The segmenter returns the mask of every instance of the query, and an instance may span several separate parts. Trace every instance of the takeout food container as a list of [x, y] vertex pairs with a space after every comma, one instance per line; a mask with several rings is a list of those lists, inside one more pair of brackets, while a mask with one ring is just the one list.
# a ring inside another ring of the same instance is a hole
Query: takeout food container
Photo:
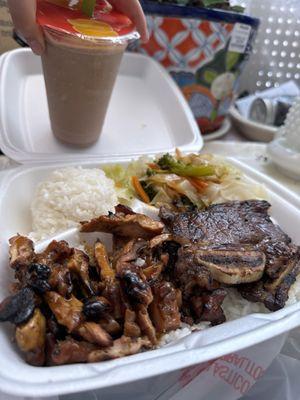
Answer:
[[51, 162], [103, 158], [114, 159], [127, 158], [131, 155], [142, 154], [146, 148], [148, 153], [164, 152], [173, 147], [178, 146], [187, 151], [194, 149], [200, 150], [203, 145], [203, 140], [192, 114], [180, 91], [177, 86], [160, 65], [148, 57], [136, 54], [125, 54], [121, 64], [119, 73], [100, 140], [87, 149], [76, 149], [66, 146], [54, 138], [51, 131], [45, 88], [40, 58], [33, 55], [29, 49], [20, 49], [5, 54], [0, 60], [0, 148], [9, 157], [21, 163]]
[[[57, 367], [34, 367], [27, 365], [11, 341], [11, 329], [7, 326], [0, 328], [0, 339], [2, 354], [0, 361], [0, 388], [12, 394], [32, 396], [46, 396], [114, 386], [173, 372], [172, 380], [176, 382], [183, 373], [182, 368], [204, 363], [262, 342], [284, 333], [300, 324], [300, 302], [276, 312], [268, 314], [254, 314], [195, 333], [159, 349], [116, 360], [93, 364], [69, 365]], [[1, 184], [0, 212], [2, 216], [2, 229], [0, 235], [0, 263], [2, 270], [0, 277], [0, 297], [7, 295], [11, 275], [7, 268], [8, 252], [7, 239], [16, 232], [27, 233], [30, 229], [30, 203], [37, 184], [46, 178], [51, 171], [66, 164], [62, 162], [52, 165], [20, 166], [7, 173]], [[288, 191], [268, 178], [234, 159], [228, 160], [241, 168], [252, 179], [265, 184], [268, 190], [269, 200], [272, 204], [272, 215], [281, 226], [296, 242], [300, 244], [298, 228], [300, 221], [300, 201]], [[59, 240], [67, 240], [72, 245], [77, 243], [77, 230], [74, 229], [54, 237]], [[109, 163], [108, 159], [97, 162], [80, 162], [85, 168], [98, 167]], [[37, 245], [37, 250], [41, 250], [48, 242]], [[270, 349], [266, 347], [269, 356]], [[123, 162], [125, 168], [127, 162]]]
[[[6, 325], [0, 328], [0, 341], [2, 352], [0, 360], [0, 389], [10, 394], [35, 397], [71, 393], [100, 388], [110, 388], [137, 381], [154, 385], [163, 392], [166, 387], [165, 374], [169, 373], [168, 382], [185, 382], [187, 374], [185, 368], [200, 364], [200, 370], [213, 360], [227, 354], [252, 346], [281, 335], [300, 324], [300, 302], [270, 314], [255, 314], [195, 333], [159, 349], [115, 360], [92, 364], [82, 364], [53, 367], [34, 367], [27, 365], [11, 341], [12, 329]], [[0, 210], [1, 220], [0, 243], [0, 299], [4, 298], [8, 293], [8, 285], [11, 280], [12, 275], [8, 268], [8, 238], [17, 232], [25, 234], [30, 231], [30, 204], [37, 184], [45, 179], [51, 171], [65, 165], [81, 165], [85, 168], [93, 168], [117, 162], [123, 164], [125, 169], [127, 161], [142, 154], [153, 155], [182, 146], [185, 152], [200, 151], [202, 141], [195, 133], [189, 109], [179, 93], [174, 105], [180, 115], [178, 123], [185, 124], [187, 129], [181, 131], [181, 135], [173, 136], [166, 148], [155, 147], [152, 136], [148, 136], [143, 145], [135, 153], [129, 143], [127, 148], [119, 150], [118, 143], [111, 147], [111, 156], [107, 149], [98, 155], [91, 150], [90, 153], [66, 154], [63, 147], [53, 156], [54, 151], [44, 153], [42, 139], [35, 141], [29, 135], [31, 126], [34, 127], [33, 114], [28, 111], [33, 104], [24, 102], [32, 85], [38, 88], [38, 59], [26, 52], [27, 62], [23, 64], [19, 62], [8, 63], [13, 57], [12, 53], [7, 55], [0, 67], [0, 84], [1, 96], [8, 96], [7, 104], [12, 99], [7, 91], [9, 81], [13, 83], [13, 76], [9, 74], [8, 66], [23, 83], [21, 92], [15, 87], [12, 91], [19, 96], [15, 119], [5, 103], [1, 100], [0, 129], [0, 138], [2, 150], [19, 162], [24, 163], [7, 172], [0, 183]], [[296, 243], [300, 244], [298, 227], [300, 223], [300, 199], [271, 179], [259, 173], [237, 160], [228, 158], [231, 162], [245, 172], [249, 179], [265, 184], [272, 204], [272, 215]], [[64, 239], [76, 245], [78, 233], [74, 229], [55, 236], [59, 240]], [[274, 347], [260, 345], [260, 353], [267, 352], [270, 359], [270, 352], [275, 358], [277, 343]], [[161, 83], [167, 88], [177, 91], [167, 79]], [[13, 135], [13, 127], [16, 133], [10, 138], [15, 143], [8, 143], [9, 133]], [[40, 250], [47, 244], [43, 242], [36, 247]], [[157, 121], [153, 121], [153, 126], [158, 130]], [[38, 92], [42, 102], [43, 92]], [[253, 349], [253, 358], [258, 353]], [[139, 205], [139, 211], [143, 211], [143, 206]], [[37, 68], [32, 72], [30, 66]], [[169, 116], [167, 107], [165, 117]], [[133, 56], [136, 62], [139, 56]]]

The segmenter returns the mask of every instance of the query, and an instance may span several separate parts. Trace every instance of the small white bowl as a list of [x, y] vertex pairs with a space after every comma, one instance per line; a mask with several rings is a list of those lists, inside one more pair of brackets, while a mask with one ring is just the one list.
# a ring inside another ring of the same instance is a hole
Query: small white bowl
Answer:
[[244, 136], [251, 140], [255, 141], [264, 142], [268, 142], [272, 141], [275, 137], [276, 133], [278, 132], [278, 128], [255, 122], [248, 119], [241, 115], [237, 109], [233, 106], [229, 111], [229, 114], [232, 120], [233, 124], [240, 133]]

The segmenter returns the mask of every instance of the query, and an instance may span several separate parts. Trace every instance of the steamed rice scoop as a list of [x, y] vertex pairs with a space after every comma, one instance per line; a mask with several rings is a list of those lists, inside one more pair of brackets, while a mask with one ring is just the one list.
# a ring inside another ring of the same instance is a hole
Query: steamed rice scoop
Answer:
[[55, 170], [47, 179], [38, 186], [31, 205], [32, 221], [32, 227], [33, 231], [29, 236], [36, 241], [42, 240], [55, 234], [74, 227], [78, 227], [80, 221], [91, 219], [114, 210], [114, 206], [118, 204], [117, 196], [114, 183], [111, 179], [107, 178], [105, 174], [101, 169], [95, 168], [69, 167]]

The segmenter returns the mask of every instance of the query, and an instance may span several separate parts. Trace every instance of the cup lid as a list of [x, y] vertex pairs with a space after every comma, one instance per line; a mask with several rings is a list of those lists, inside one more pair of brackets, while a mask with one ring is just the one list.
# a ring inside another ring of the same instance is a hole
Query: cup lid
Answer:
[[87, 16], [82, 10], [82, 0], [38, 0], [37, 7], [37, 22], [44, 28], [50, 29], [56, 32], [66, 34], [86, 40], [99, 41], [121, 42], [140, 38], [132, 21], [125, 15], [117, 11], [105, 0], [96, 0], [94, 12], [92, 17]]

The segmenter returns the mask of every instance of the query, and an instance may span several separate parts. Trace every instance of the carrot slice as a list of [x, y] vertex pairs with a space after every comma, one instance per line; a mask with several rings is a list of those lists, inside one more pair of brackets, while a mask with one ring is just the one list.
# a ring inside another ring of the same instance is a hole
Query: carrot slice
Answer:
[[145, 203], [150, 204], [150, 199], [146, 192], [144, 190], [142, 186], [139, 181], [138, 177], [134, 176], [132, 176], [131, 181], [132, 179], [132, 184], [134, 189], [138, 195]]
[[195, 178], [188, 178], [189, 182], [191, 183], [194, 188], [201, 192], [205, 190], [208, 186], [208, 183], [202, 180]]
[[149, 163], [148, 165], [151, 169], [158, 170], [161, 168], [156, 164], [154, 163]]

